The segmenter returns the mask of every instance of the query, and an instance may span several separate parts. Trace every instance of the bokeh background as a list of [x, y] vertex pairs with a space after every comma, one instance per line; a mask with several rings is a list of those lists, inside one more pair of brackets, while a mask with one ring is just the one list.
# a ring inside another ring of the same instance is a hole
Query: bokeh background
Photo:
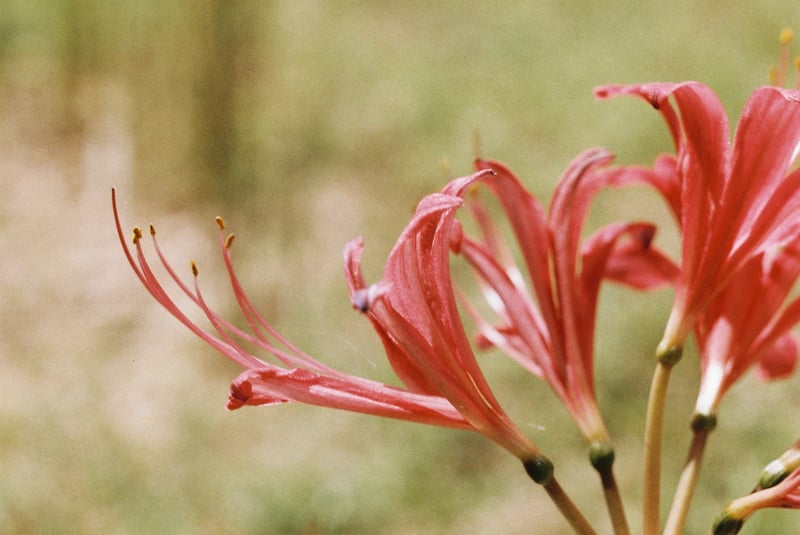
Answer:
[[[220, 310], [235, 311], [216, 250], [215, 215], [223, 215], [237, 237], [235, 253], [241, 279], [267, 318], [308, 353], [353, 373], [391, 382], [392, 376], [368, 323], [351, 309], [341, 274], [341, 246], [356, 235], [366, 237], [366, 272], [373, 281], [418, 200], [454, 176], [468, 174], [478, 132], [483, 155], [503, 160], [546, 202], [562, 169], [580, 150], [600, 144], [616, 151], [620, 162], [648, 163], [671, 143], [657, 113], [639, 101], [595, 102], [590, 90], [602, 83], [701, 80], [714, 88], [734, 117], [777, 59], [779, 29], [800, 23], [795, 2], [610, 2], [550, 1], [454, 2], [167, 0], [161, 2], [4, 0], [0, 4], [0, 312], [0, 533], [304, 534], [565, 533], [569, 530], [543, 492], [527, 479], [516, 460], [478, 435], [294, 405], [226, 412], [227, 386], [239, 370], [193, 337], [147, 296], [126, 264], [113, 230], [109, 189], [117, 186], [124, 226], [157, 224], [163, 249], [187, 277], [189, 259], [198, 261], [206, 294]], [[643, 295], [610, 286], [602, 294], [597, 347], [598, 398], [617, 446], [618, 474], [633, 528], [639, 529], [641, 435], [653, 351], [672, 298], [668, 292]], [[728, 395], [713, 435], [687, 533], [704, 533], [725, 502], [750, 490], [761, 468], [798, 438], [799, 379], [766, 386], [749, 378]], [[609, 530], [596, 478], [585, 458], [585, 444], [546, 386], [495, 353], [484, 356], [488, 377], [518, 423], [552, 457], [563, 485], [603, 533]], [[688, 442], [688, 425], [697, 385], [697, 357], [691, 350], [676, 370], [668, 403], [663, 499], [668, 503]], [[636, 189], [603, 193], [592, 211], [588, 229], [618, 217], [655, 219], [662, 227], [660, 244], [676, 255], [675, 227], [654, 195]], [[775, 511], [754, 516], [743, 533], [797, 534], [800, 513]]]

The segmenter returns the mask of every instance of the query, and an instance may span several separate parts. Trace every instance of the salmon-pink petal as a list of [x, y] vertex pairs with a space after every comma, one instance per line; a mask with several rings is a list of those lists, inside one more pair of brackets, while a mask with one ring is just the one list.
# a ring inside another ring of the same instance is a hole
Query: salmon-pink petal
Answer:
[[469, 306], [467, 310], [475, 319], [482, 342], [498, 347], [531, 372], [544, 378], [566, 406], [585, 435], [592, 440], [607, 436], [595, 399], [593, 380], [593, 341], [597, 294], [602, 280], [614, 279], [641, 287], [655, 287], [675, 278], [675, 266], [651, 246], [653, 226], [642, 224], [623, 225], [607, 229], [585, 243], [582, 258], [580, 245], [582, 228], [593, 196], [603, 187], [642, 183], [663, 186], [665, 197], [674, 197], [678, 187], [675, 183], [674, 160], [664, 157], [657, 173], [642, 168], [611, 170], [604, 167], [614, 157], [605, 149], [589, 149], [572, 161], [558, 183], [546, 217], [538, 202], [505, 166], [497, 162], [478, 160], [478, 166], [493, 169], [496, 174], [485, 183], [499, 199], [509, 221], [529, 274], [532, 291], [528, 291], [512, 256], [505, 253], [506, 246], [477, 200], [472, 203], [472, 213], [482, 233], [481, 242], [459, 235], [453, 249], [466, 259], [473, 269], [490, 305], [498, 315], [498, 326], [491, 326]]
[[[628, 86], [607, 86], [596, 89], [595, 94], [602, 99], [622, 95], [631, 95], [640, 97], [662, 112], [676, 143], [679, 171], [682, 176], [681, 183], [682, 224], [684, 235], [683, 270], [692, 273], [696, 270], [702, 248], [701, 233], [707, 232], [714, 199], [721, 199], [725, 184], [729, 130], [727, 118], [719, 100], [710, 88], [697, 82], [687, 82], [679, 84], [648, 84]], [[679, 114], [675, 111], [670, 102], [670, 98], [674, 98]]]
[[754, 257], [739, 270], [729, 284], [709, 306], [705, 323], [712, 318], [725, 317], [735, 325], [737, 336], [735, 340], [745, 348], [739, 358], [746, 361], [763, 352], [764, 348], [771, 345], [794, 325], [800, 318], [790, 318], [793, 310], [787, 300], [800, 273], [800, 251], [792, 247], [783, 247]]
[[569, 368], [570, 373], [580, 376], [577, 380], [588, 385], [589, 391], [593, 390], [591, 369], [594, 307], [592, 300], [575, 288], [581, 230], [592, 198], [605, 183], [600, 179], [608, 176], [594, 171], [600, 166], [609, 163], [614, 155], [603, 149], [588, 149], [573, 160], [557, 185], [550, 206], [548, 221], [552, 239], [552, 254], [555, 276], [555, 290], [559, 304], [559, 319], [563, 334], [560, 340], [564, 348], [555, 348], [568, 360], [583, 360], [583, 365]]
[[604, 149], [589, 149], [573, 160], [557, 185], [549, 208], [548, 221], [555, 245], [557, 255], [565, 266], [576, 266], [580, 235], [592, 198], [606, 183], [610, 175], [602, 173], [592, 173], [597, 167], [610, 163], [613, 158], [612, 154]]
[[784, 377], [793, 372], [797, 355], [797, 344], [791, 330], [800, 318], [800, 309], [795, 302], [786, 303], [800, 272], [800, 251], [784, 246], [751, 258], [739, 269], [729, 283], [710, 303], [699, 321], [696, 331], [701, 360], [702, 385], [715, 385], [706, 389], [705, 399], [702, 390], [698, 403], [698, 411], [713, 411], [726, 391], [752, 367], [758, 365], [759, 377], [776, 379]]
[[[695, 191], [694, 184], [685, 184], [684, 188], [694, 192], [682, 201], [707, 202], [698, 194], [700, 190], [711, 191], [717, 199], [721, 198], [725, 183], [723, 179], [727, 168], [727, 154], [729, 134], [728, 120], [721, 102], [710, 88], [698, 82], [686, 82], [677, 84], [660, 83], [626, 86], [608, 86], [595, 89], [595, 95], [600, 98], [607, 98], [626, 94], [640, 97], [662, 112], [674, 137], [679, 154], [679, 163], [681, 171], [698, 182], [699, 189]], [[669, 101], [673, 97], [680, 116], [676, 116]]]
[[754, 251], [759, 252], [776, 244], [782, 244], [794, 241], [800, 234], [800, 181], [800, 169], [796, 169], [768, 191], [760, 193], [757, 207], [750, 208], [745, 220], [741, 223], [740, 227], [745, 232], [740, 232], [738, 241], [734, 244], [733, 261], [746, 254]]
[[495, 194], [502, 204], [504, 212], [510, 223], [525, 263], [542, 315], [549, 324], [556, 324], [558, 315], [552, 300], [549, 257], [550, 239], [546, 217], [539, 201], [524, 188], [517, 177], [502, 163], [489, 160], [476, 160], [476, 166], [480, 169], [492, 169], [496, 175], [486, 182], [487, 187]]
[[[800, 143], [800, 92], [774, 87], [761, 87], [750, 96], [743, 111], [735, 134], [730, 174], [724, 198], [730, 204], [740, 203], [750, 210], [760, 212], [776, 188], [785, 177], [793, 160], [795, 149]], [[732, 225], [740, 220], [730, 220]], [[772, 217], [772, 213], [763, 215]]]
[[772, 380], [785, 378], [793, 374], [796, 367], [798, 356], [798, 344], [795, 336], [791, 333], [786, 333], [775, 341], [772, 346], [761, 354], [758, 362], [757, 375], [761, 380]]
[[616, 85], [612, 84], [596, 87], [594, 91], [594, 96], [599, 99], [608, 99], [623, 96], [635, 96], [643, 99], [656, 109], [660, 111], [667, 124], [675, 144], [676, 148], [681, 144], [683, 136], [679, 118], [669, 100], [669, 96], [673, 92], [677, 85], [672, 83], [650, 83], [635, 85]]
[[[426, 197], [393, 251], [387, 266], [385, 279], [367, 287], [359, 264], [363, 247], [360, 238], [345, 247], [345, 272], [353, 305], [368, 315], [381, 336], [393, 365], [409, 389], [398, 388], [348, 374], [326, 366], [305, 354], [283, 337], [256, 312], [234, 273], [230, 250], [233, 238], [223, 236], [224, 222], [218, 220], [222, 253], [234, 294], [252, 334], [246, 332], [224, 319], [207, 305], [196, 282], [197, 270], [194, 264], [195, 288], [183, 283], [171, 268], [154, 241], [158, 256], [176, 285], [204, 314], [219, 336], [215, 336], [188, 319], [169, 296], [150, 268], [141, 245], [141, 230], [134, 231], [135, 256], [123, 238], [114, 193], [112, 199], [115, 221], [124, 253], [138, 278], [155, 299], [203, 340], [247, 369], [232, 385], [227, 406], [232, 409], [246, 405], [276, 404], [293, 401], [381, 416], [481, 432], [525, 461], [539, 455], [538, 450], [513, 424], [494, 399], [471, 351], [461, 324], [450, 284], [448, 257], [455, 209], [462, 204], [461, 196], [469, 185], [492, 173], [485, 171], [452, 182], [440, 193]], [[282, 366], [266, 362], [247, 352], [236, 340], [246, 342], [272, 355]]]
[[794, 298], [785, 305], [780, 313], [770, 324], [768, 333], [761, 338], [762, 345], [767, 345], [783, 333], [787, 332], [794, 328], [800, 321], [800, 298]]
[[609, 186], [614, 187], [642, 184], [651, 186], [665, 199], [677, 222], [681, 222], [681, 185], [680, 176], [677, 170], [677, 163], [673, 155], [661, 154], [656, 160], [651, 168], [635, 165], [608, 168], [601, 172], [606, 175], [601, 181]]
[[[759, 88], [748, 99], [731, 144], [727, 118], [719, 100], [709, 88], [697, 82], [600, 87], [595, 92], [600, 99], [629, 94], [644, 99], [662, 113], [675, 143], [675, 182], [664, 175], [666, 182], [645, 175], [642, 179], [651, 183], [668, 201], [674, 212], [678, 213], [682, 233], [681, 264], [673, 307], [660, 347], [664, 350], [682, 345], [698, 320], [702, 318], [698, 336], [702, 338], [716, 317], [734, 322], [739, 309], [771, 318], [777, 311], [776, 304], [766, 294], [777, 291], [779, 303], [786, 293], [775, 284], [760, 284], [757, 290], [746, 282], [738, 282], [737, 270], [754, 271], [755, 258], [792, 242], [800, 231], [800, 172], [789, 172], [800, 142], [800, 92], [770, 87]], [[750, 321], [738, 331], [736, 352], [742, 358], [758, 349], [751, 344], [766, 322]], [[674, 209], [674, 193], [667, 194], [665, 184], [677, 184], [680, 191], [679, 210]], [[761, 336], [760, 346], [768, 346], [778, 333], [772, 326], [769, 336]], [[728, 285], [736, 285], [739, 295], [718, 296]], [[761, 300], [746, 294], [754, 290]], [[671, 173], [665, 165], [662, 170]]]
[[[387, 334], [383, 325], [378, 322], [374, 316], [367, 314], [381, 339], [390, 365], [399, 378], [411, 391], [421, 393], [435, 393], [436, 388], [414, 360], [409, 358], [399, 345], [396, 340]], [[363, 240], [359, 238], [350, 242], [346, 245], [344, 254], [345, 274], [351, 293], [351, 301], [354, 307], [362, 312], [367, 313], [371, 305], [377, 298], [388, 290], [388, 284], [376, 284], [368, 287], [364, 281], [360, 262], [363, 249]]]
[[443, 397], [416, 394], [391, 387], [381, 383], [363, 380], [351, 381], [325, 376], [301, 369], [256, 368], [248, 370], [239, 375], [232, 384], [229, 396], [228, 408], [232, 410], [245, 405], [259, 405], [280, 403], [291, 401], [324, 407], [442, 426], [466, 429], [472, 428], [451, 404]]
[[412, 220], [403, 232], [389, 255], [380, 284], [382, 289], [373, 300], [359, 298], [358, 302], [382, 338], [396, 370], [418, 390], [445, 397], [475, 429], [523, 459], [538, 453], [536, 449], [505, 414], [490, 388], [477, 362], [464, 329], [456, 302], [450, 270], [450, 248], [458, 241], [461, 230], [454, 220], [456, 210], [463, 204], [462, 197], [472, 184], [493, 174], [491, 170], [484, 170], [463, 178], [452, 181], [438, 194], [430, 195], [421, 201]]
[[[449, 268], [450, 229], [452, 225], [455, 209], [461, 205], [461, 198], [443, 195], [428, 197], [421, 202], [417, 212], [389, 256], [382, 281], [390, 287], [373, 308], [374, 316], [399, 344], [404, 345], [404, 354], [415, 359], [417, 368], [425, 371], [430, 382], [438, 382], [438, 387], [448, 389], [451, 396], [462, 396], [473, 387], [483, 391], [489, 400], [493, 398], [472, 353], [457, 311]], [[462, 182], [446, 189], [462, 194], [469, 185]], [[445, 351], [431, 359], [431, 352]], [[446, 196], [450, 202], [442, 202]]]
[[365, 289], [366, 285], [361, 268], [361, 257], [364, 246], [362, 238], [357, 238], [347, 243], [344, 249], [344, 266], [345, 278], [352, 298], [355, 292]]
[[[612, 280], [642, 290], [655, 289], [674, 283], [678, 273], [678, 267], [667, 257], [657, 249], [651, 246], [656, 230], [653, 225], [644, 223], [617, 223], [605, 226], [585, 241], [582, 247], [581, 278], [588, 292], [596, 292], [602, 279]], [[625, 237], [631, 238], [626, 240], [620, 240]]]
[[[541, 375], [558, 389], [567, 377], [563, 362], [557, 362], [552, 356], [549, 334], [544, 331], [544, 327], [536, 310], [529, 299], [508, 275], [505, 269], [491, 255], [489, 251], [479, 246], [477, 242], [464, 237], [459, 250], [478, 276], [496, 294], [498, 301], [502, 304], [503, 318], [509, 322], [502, 333], [484, 328], [484, 332], [489, 340], [501, 349], [506, 348], [512, 357], [521, 362], [523, 366], [537, 375]], [[507, 341], [498, 340], [502, 335]]]

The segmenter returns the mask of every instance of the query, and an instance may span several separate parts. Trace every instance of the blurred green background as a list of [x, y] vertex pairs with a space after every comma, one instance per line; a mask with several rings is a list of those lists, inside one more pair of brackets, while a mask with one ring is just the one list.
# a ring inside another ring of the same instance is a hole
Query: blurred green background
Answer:
[[[222, 214], [237, 237], [235, 253], [241, 279], [267, 318], [308, 353], [353, 373], [391, 382], [390, 372], [370, 326], [350, 308], [341, 274], [341, 246], [357, 234], [366, 237], [365, 269], [372, 281], [418, 200], [453, 176], [469, 173], [475, 131], [482, 140], [482, 155], [506, 161], [544, 201], [570, 158], [591, 145], [609, 146], [623, 162], [647, 162], [671, 145], [658, 114], [637, 100], [597, 103], [590, 94], [596, 84], [697, 79], [714, 87], [732, 115], [738, 115], [750, 91], [763, 82], [778, 55], [777, 32], [799, 21], [795, 2], [602, 2], [554, 1], [452, 2], [167, 0], [162, 2], [3, 0], [0, 4], [0, 231], [5, 252], [0, 267], [0, 533], [306, 534], [567, 533], [569, 529], [540, 489], [528, 481], [516, 460], [478, 435], [299, 406], [224, 411], [224, 403], [237, 368], [194, 338], [147, 296], [126, 264], [113, 231], [109, 188], [118, 187], [124, 226], [158, 224], [162, 246], [179, 269], [198, 260], [206, 295], [221, 310], [235, 310], [217, 254], [214, 216]], [[642, 295], [609, 286], [602, 295], [597, 347], [598, 398], [617, 446], [618, 475], [633, 528], [639, 530], [640, 459], [644, 404], [653, 366], [652, 353], [670, 304], [669, 292]], [[749, 378], [728, 395], [713, 435], [687, 533], [704, 533], [725, 502], [750, 490], [761, 468], [797, 438], [798, 379], [766, 386]], [[486, 373], [517, 422], [554, 461], [560, 481], [602, 533], [609, 530], [596, 478], [586, 462], [584, 442], [547, 387], [500, 356], [486, 355]], [[688, 442], [688, 423], [697, 386], [697, 357], [691, 351], [674, 373], [667, 421], [664, 498], [668, 504]], [[633, 190], [603, 193], [591, 215], [589, 228], [618, 217], [654, 219], [663, 226], [661, 244], [677, 254], [674, 226], [653, 194]], [[754, 516], [743, 533], [797, 533], [800, 513], [777, 511]]]

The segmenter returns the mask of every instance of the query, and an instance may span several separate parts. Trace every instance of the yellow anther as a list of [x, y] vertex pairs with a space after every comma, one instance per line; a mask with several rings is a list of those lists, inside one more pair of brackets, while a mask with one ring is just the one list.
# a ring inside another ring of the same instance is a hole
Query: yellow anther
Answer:
[[779, 40], [780, 44], [784, 46], [789, 44], [792, 40], [793, 36], [793, 31], [789, 28], [783, 28], [780, 33]]
[[199, 271], [195, 262], [193, 261], [191, 261], [191, 271], [192, 269], [193, 276], [197, 277], [199, 272]]
[[221, 217], [217, 216], [215, 219], [216, 222], [220, 230], [225, 230], [225, 225], [224, 221]]
[[228, 235], [225, 241], [225, 248], [230, 249], [234, 240], [235, 236], [234, 234], [229, 234], [231, 235]]
[[134, 244], [138, 244], [142, 237], [142, 232], [140, 228], [138, 227], [134, 227], [133, 230], [133, 236], [132, 241]]

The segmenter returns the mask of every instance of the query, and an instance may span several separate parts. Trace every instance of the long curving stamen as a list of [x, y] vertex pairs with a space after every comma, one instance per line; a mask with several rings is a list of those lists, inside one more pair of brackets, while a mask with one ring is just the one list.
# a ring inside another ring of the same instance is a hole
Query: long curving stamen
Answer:
[[[234, 235], [230, 233], [226, 238], [224, 234], [225, 226], [223, 219], [217, 216], [216, 220], [219, 230], [221, 249], [228, 276], [238, 305], [256, 338], [269, 347], [261, 346], [287, 365], [292, 366], [301, 366], [323, 373], [336, 376], [341, 374], [338, 371], [323, 364], [305, 353], [277, 332], [275, 328], [260, 315], [248, 297], [235, 273], [232, 260], [231, 251]], [[281, 351], [270, 343], [268, 338], [264, 331], [287, 349], [289, 353]]]
[[791, 51], [791, 42], [793, 38], [793, 31], [789, 28], [783, 28], [779, 36], [779, 42], [781, 46], [779, 61], [778, 65], [771, 68], [769, 74], [769, 80], [771, 85], [779, 87], [784, 87], [786, 82], [789, 66], [789, 62]]

